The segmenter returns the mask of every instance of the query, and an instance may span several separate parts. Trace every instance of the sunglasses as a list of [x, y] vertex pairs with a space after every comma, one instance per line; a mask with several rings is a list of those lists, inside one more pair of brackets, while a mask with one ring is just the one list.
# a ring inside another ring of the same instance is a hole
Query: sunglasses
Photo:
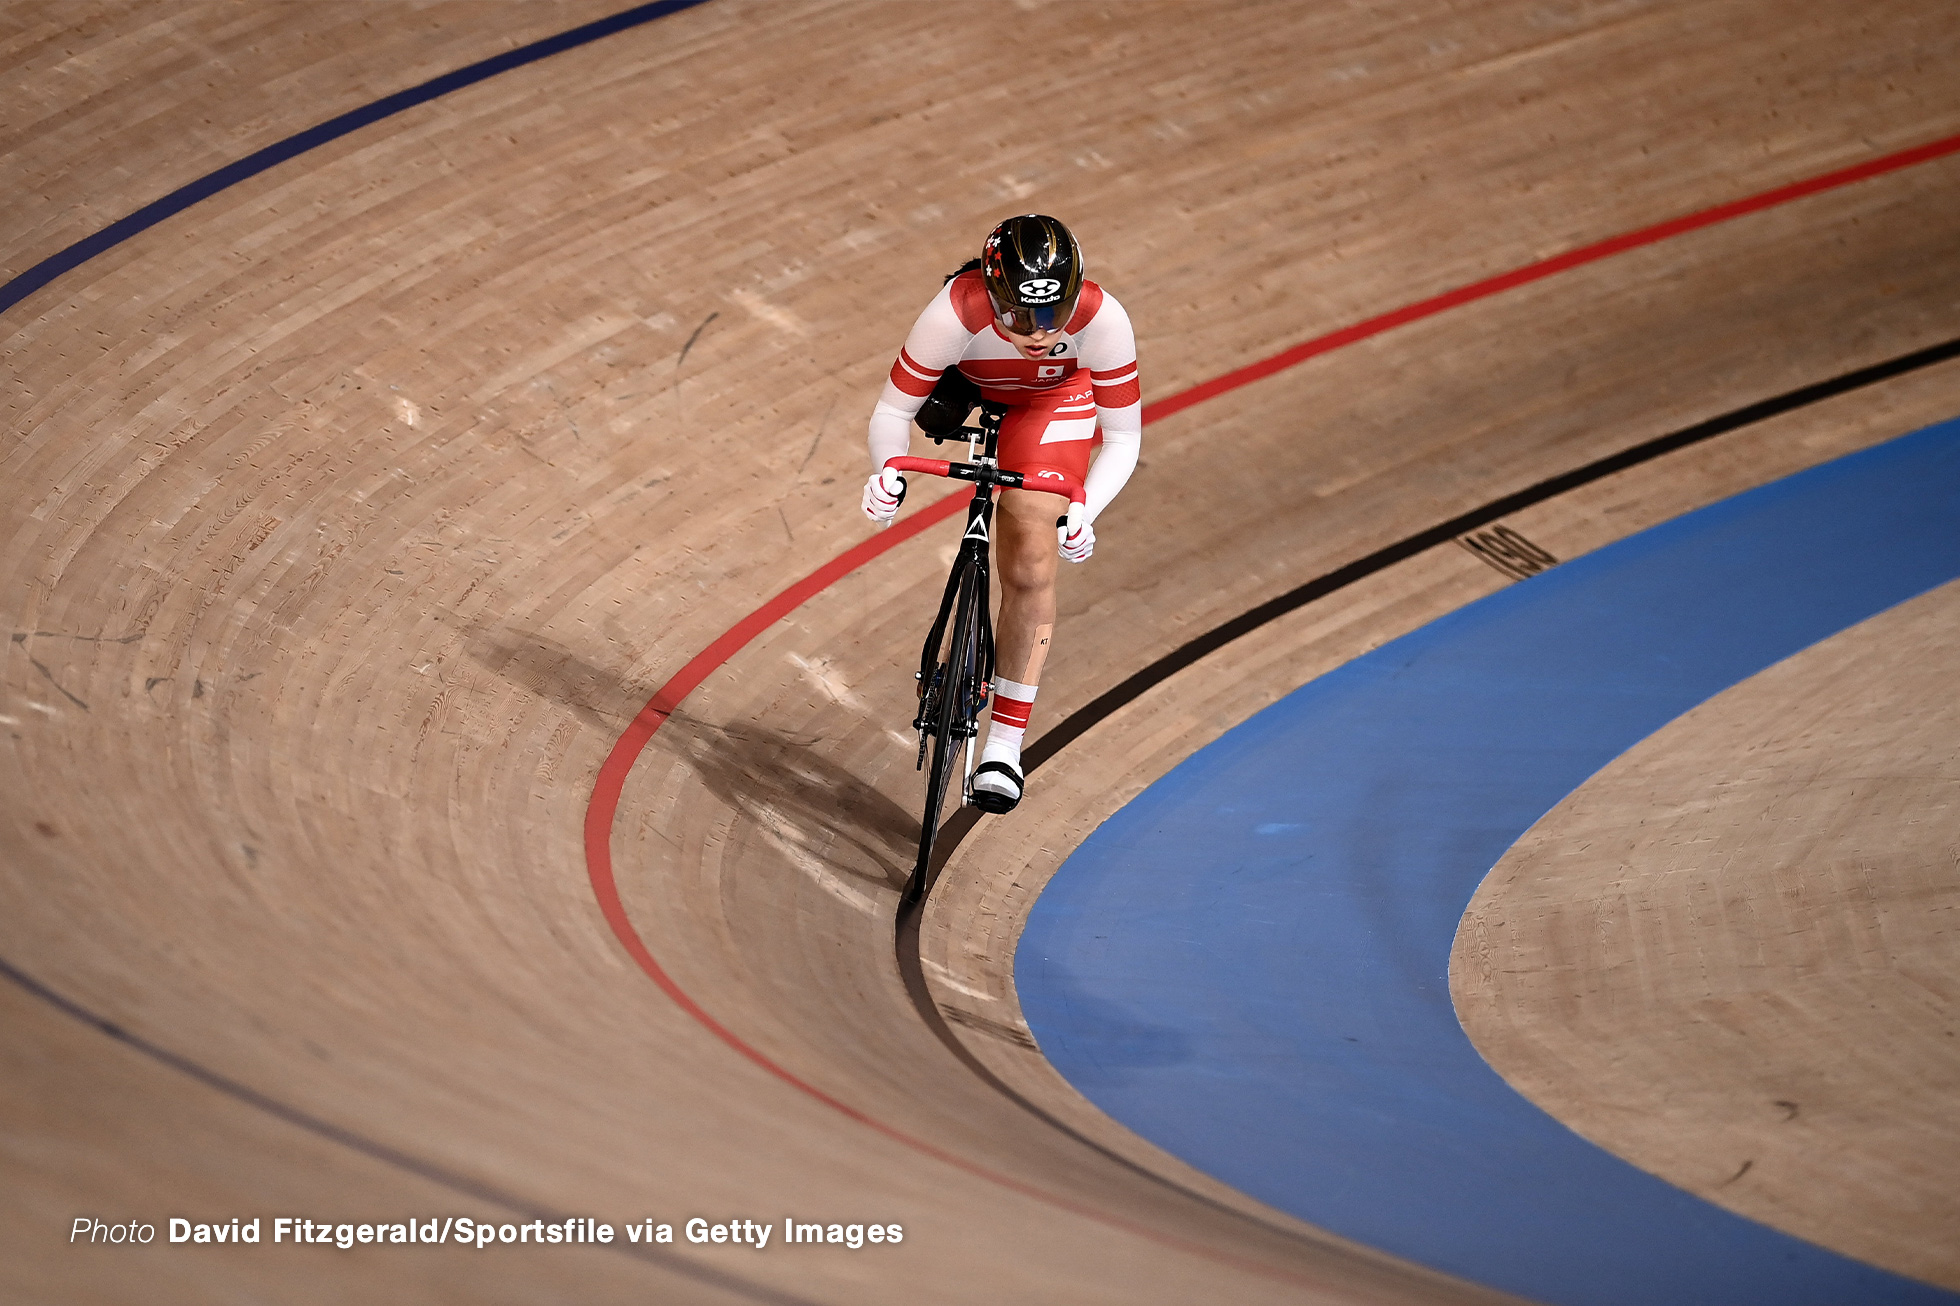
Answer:
[[1031, 336], [1043, 331], [1060, 335], [1075, 307], [1074, 301], [1027, 307], [1002, 308], [996, 304], [996, 321], [1002, 329], [1017, 335]]

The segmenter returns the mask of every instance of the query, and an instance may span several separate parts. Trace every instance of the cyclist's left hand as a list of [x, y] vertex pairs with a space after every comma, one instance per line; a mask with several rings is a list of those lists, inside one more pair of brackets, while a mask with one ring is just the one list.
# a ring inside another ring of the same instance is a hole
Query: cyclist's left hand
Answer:
[[1095, 541], [1093, 529], [1086, 521], [1080, 524], [1072, 534], [1069, 530], [1066, 517], [1058, 521], [1057, 528], [1060, 556], [1073, 563], [1080, 563], [1087, 560], [1093, 553]]

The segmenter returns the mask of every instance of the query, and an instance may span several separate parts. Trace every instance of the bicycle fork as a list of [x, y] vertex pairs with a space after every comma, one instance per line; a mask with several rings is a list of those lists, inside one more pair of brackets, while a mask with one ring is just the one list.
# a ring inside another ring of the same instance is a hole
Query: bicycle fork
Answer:
[[[961, 805], [968, 804], [979, 717], [991, 694], [994, 659], [994, 644], [990, 610], [990, 530], [994, 504], [992, 485], [977, 486], [968, 508], [967, 525], [936, 615], [925, 642], [916, 678], [921, 686], [919, 711], [913, 723], [919, 737], [915, 769], [924, 770], [931, 735], [944, 695], [955, 695], [953, 734], [964, 744], [961, 789]], [[943, 662], [939, 656], [950, 626], [957, 632], [963, 624], [971, 633], [965, 649], [947, 645]], [[955, 610], [963, 591], [971, 596], [972, 610], [967, 623], [960, 623]]]

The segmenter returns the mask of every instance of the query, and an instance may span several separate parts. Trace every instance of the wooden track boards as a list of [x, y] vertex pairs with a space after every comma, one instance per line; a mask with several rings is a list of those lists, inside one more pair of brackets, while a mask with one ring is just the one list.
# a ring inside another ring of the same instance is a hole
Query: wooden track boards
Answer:
[[[301, 1252], [324, 1300], [416, 1275], [431, 1299], [536, 1301], [545, 1284], [589, 1298], [884, 1300], [1478, 1300], [1481, 1294], [1279, 1221], [1280, 1231], [1199, 1205], [1049, 1132], [975, 1080], [920, 1024], [891, 964], [888, 918], [912, 833], [906, 670], [951, 540], [928, 535], [832, 588], [729, 662], [660, 734], [629, 782], [612, 842], [632, 920], [681, 987], [763, 1054], [852, 1107], [1024, 1187], [1008, 1188], [872, 1131], [735, 1055], [632, 968], [591, 903], [579, 833], [594, 771], [650, 690], [760, 601], [861, 537], [862, 419], [917, 304], [1002, 213], [1036, 205], [1064, 214], [1139, 325], [1147, 396], [1163, 395], [1343, 323], [1574, 245], [1960, 130], [1951, 23], [1938, 5], [1897, 4], [1807, 15], [1751, 4], [1421, 6], [1386, 16], [1322, 7], [760, 5], [720, 0], [424, 105], [230, 190], [81, 268], [7, 314], [0, 607], [7, 615], [0, 958], [136, 1037], [370, 1146], [366, 1153], [191, 1077], [11, 989], [6, 1158], [0, 1251], [23, 1292], [49, 1300], [207, 1300], [216, 1284], [294, 1299], [296, 1258], [62, 1245], [72, 1216], [283, 1214], [352, 1220], [511, 1203], [605, 1218], [894, 1219], [909, 1230], [898, 1250], [686, 1249], [671, 1266], [588, 1253]], [[1704, 232], [1394, 332], [1152, 426], [1137, 482], [1105, 518], [1098, 558], [1071, 574], [1036, 730], [1196, 631], [1454, 511], [1706, 415], [1960, 333], [1946, 277], [1958, 230], [1948, 161]], [[9, 177], [47, 198], [0, 221], [10, 274], [170, 185], [386, 91], [602, 11], [467, 6], [367, 9], [360, 27], [319, 7], [155, 10], [9, 9]], [[1502, 580], [1464, 553], [1343, 610], [1335, 648], [1361, 648]], [[1100, 735], [1040, 784], [1106, 802], [1249, 708], [1232, 704], [1179, 716], [1119, 779]], [[1284, 646], [1254, 644], [1206, 674], [1281, 690], [1300, 665]], [[1058, 856], [1078, 828], [1057, 811], [999, 827]], [[1659, 490], [1690, 504], [1749, 467]], [[239, 72], [198, 81], [214, 49]], [[1954, 387], [1913, 402], [1949, 416]]]
[[1923, 1280], [1960, 1288], [1953, 1120], [1960, 1070], [1953, 918], [1960, 847], [1954, 637], [1960, 621], [1960, 586], [1950, 583], [1805, 651], [1711, 701], [1640, 744], [1543, 819], [1500, 862], [1465, 916], [1451, 970], [1458, 1009], [1487, 1059], [1534, 1099], [1560, 1101], [1566, 1123], [1623, 1157], [1727, 1208]]

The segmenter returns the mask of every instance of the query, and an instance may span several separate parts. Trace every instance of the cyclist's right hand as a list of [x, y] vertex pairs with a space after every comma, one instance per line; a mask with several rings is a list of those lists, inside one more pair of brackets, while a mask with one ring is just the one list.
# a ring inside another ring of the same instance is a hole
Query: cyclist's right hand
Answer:
[[863, 511], [868, 518], [881, 524], [889, 523], [897, 512], [906, 492], [906, 479], [896, 471], [888, 468], [871, 475], [864, 488], [861, 505]]
[[1080, 523], [1071, 531], [1067, 516], [1057, 519], [1058, 540], [1060, 556], [1072, 563], [1082, 563], [1092, 556], [1095, 544], [1095, 536], [1091, 525], [1085, 521]]

